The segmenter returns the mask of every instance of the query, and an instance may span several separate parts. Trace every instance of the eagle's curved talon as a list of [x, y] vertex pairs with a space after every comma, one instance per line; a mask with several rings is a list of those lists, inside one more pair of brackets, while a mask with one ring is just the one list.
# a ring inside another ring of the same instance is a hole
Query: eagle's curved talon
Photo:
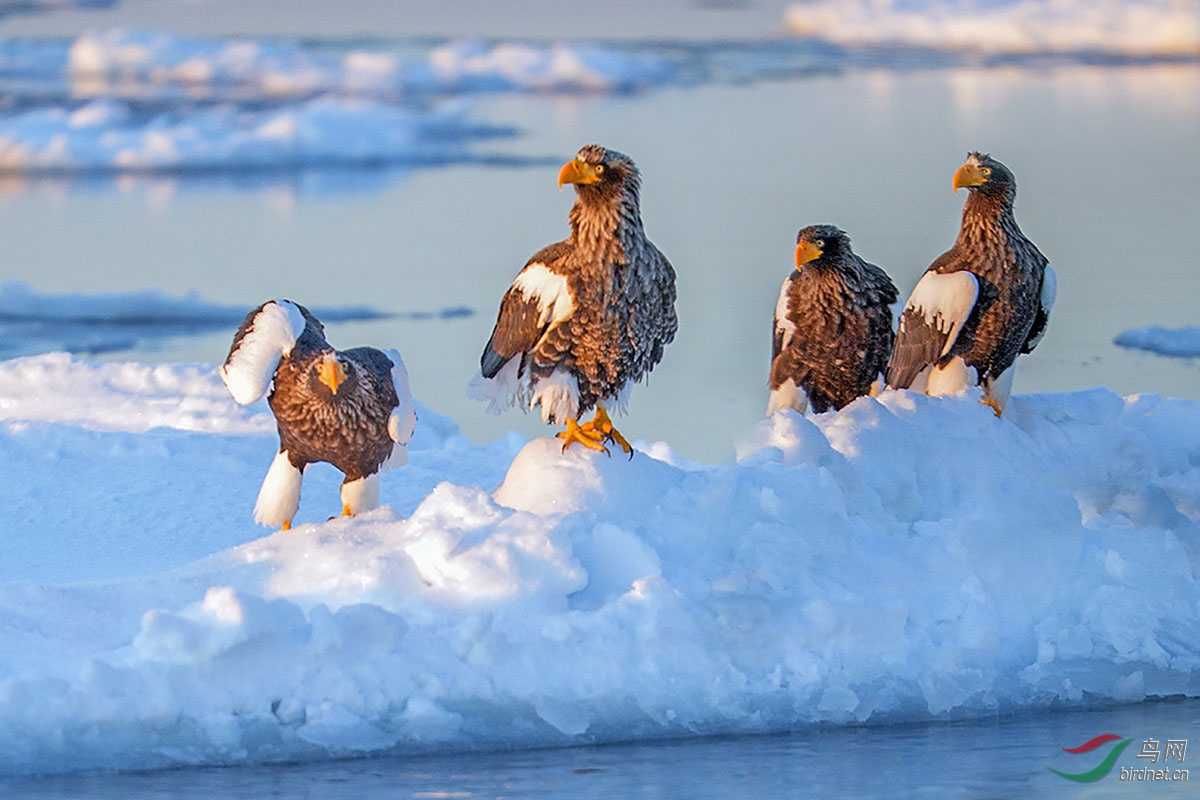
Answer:
[[577, 420], [568, 418], [566, 422], [566, 429], [555, 435], [564, 440], [561, 452], [565, 453], [572, 443], [578, 443], [591, 450], [604, 452], [610, 454], [608, 449], [602, 442], [602, 437], [596, 434], [594, 430], [588, 428], [591, 423], [580, 426]]
[[616, 444], [632, 459], [633, 453], [632, 444], [615, 428], [605, 408], [597, 408], [594, 418], [582, 426], [584, 432], [593, 434], [607, 442]]

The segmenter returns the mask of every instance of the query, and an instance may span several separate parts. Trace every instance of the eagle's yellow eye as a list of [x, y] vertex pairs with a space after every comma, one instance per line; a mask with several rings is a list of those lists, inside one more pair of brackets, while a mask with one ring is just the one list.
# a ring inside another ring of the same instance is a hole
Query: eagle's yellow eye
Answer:
[[594, 171], [596, 175], [601, 175], [604, 171], [604, 164], [597, 164]]
[[989, 178], [991, 173], [991, 169], [987, 167], [983, 167], [981, 170], [981, 174], [982, 174], [984, 178]]

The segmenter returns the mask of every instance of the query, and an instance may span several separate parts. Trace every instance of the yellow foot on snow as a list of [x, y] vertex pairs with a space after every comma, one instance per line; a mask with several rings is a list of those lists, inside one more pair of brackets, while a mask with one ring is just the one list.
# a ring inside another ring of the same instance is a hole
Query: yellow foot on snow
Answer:
[[613, 425], [605, 409], [598, 408], [593, 419], [580, 426], [575, 419], [568, 419], [566, 430], [556, 435], [564, 440], [563, 453], [573, 443], [577, 442], [590, 449], [610, 453], [605, 443], [616, 443], [631, 459], [633, 452], [630, 443]]

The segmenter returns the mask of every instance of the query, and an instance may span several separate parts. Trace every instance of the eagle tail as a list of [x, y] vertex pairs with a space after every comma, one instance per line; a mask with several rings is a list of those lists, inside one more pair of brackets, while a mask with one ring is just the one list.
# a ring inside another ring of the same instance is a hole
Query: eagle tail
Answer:
[[274, 300], [266, 303], [248, 314], [236, 333], [227, 359], [219, 369], [219, 374], [237, 403], [247, 405], [261, 399], [267, 392], [279, 363], [292, 349], [307, 325], [307, 319], [300, 306], [286, 300]]

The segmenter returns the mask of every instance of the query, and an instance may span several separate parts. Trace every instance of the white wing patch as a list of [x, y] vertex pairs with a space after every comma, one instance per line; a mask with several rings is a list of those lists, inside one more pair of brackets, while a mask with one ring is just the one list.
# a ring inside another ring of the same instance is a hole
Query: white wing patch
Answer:
[[788, 347], [795, 335], [796, 330], [794, 325], [788, 317], [789, 303], [788, 291], [791, 284], [791, 278], [784, 280], [776, 306], [774, 319], [776, 335], [781, 337], [781, 351]]
[[[958, 334], [973, 310], [978, 297], [979, 287], [977, 276], [965, 271], [943, 274], [929, 271], [917, 283], [905, 307], [905, 311], [922, 316], [926, 324], [948, 336], [939, 357], [946, 355], [954, 345]], [[900, 334], [906, 331], [906, 321], [902, 315], [900, 322]]]
[[220, 368], [219, 373], [236, 402], [242, 405], [248, 405], [262, 398], [267, 392], [280, 361], [291, 351], [306, 325], [304, 316], [296, 305], [288, 301], [277, 300], [264, 305], [254, 318], [250, 329]]
[[512, 284], [513, 288], [519, 290], [526, 299], [537, 298], [540, 312], [539, 326], [558, 323], [570, 317], [575, 307], [565, 278], [539, 263], [532, 263], [525, 267], [518, 275]]
[[406, 445], [411, 441], [417, 421], [407, 371], [399, 352], [394, 349], [388, 349], [383, 351], [393, 364], [392, 379], [398, 402], [397, 407], [391, 412], [388, 422], [388, 430], [390, 438], [399, 445]]
[[1057, 288], [1057, 280], [1055, 271], [1051, 266], [1047, 265], [1044, 272], [1043, 284], [1040, 297], [1041, 306], [1047, 317], [1052, 309], [1056, 300]]

